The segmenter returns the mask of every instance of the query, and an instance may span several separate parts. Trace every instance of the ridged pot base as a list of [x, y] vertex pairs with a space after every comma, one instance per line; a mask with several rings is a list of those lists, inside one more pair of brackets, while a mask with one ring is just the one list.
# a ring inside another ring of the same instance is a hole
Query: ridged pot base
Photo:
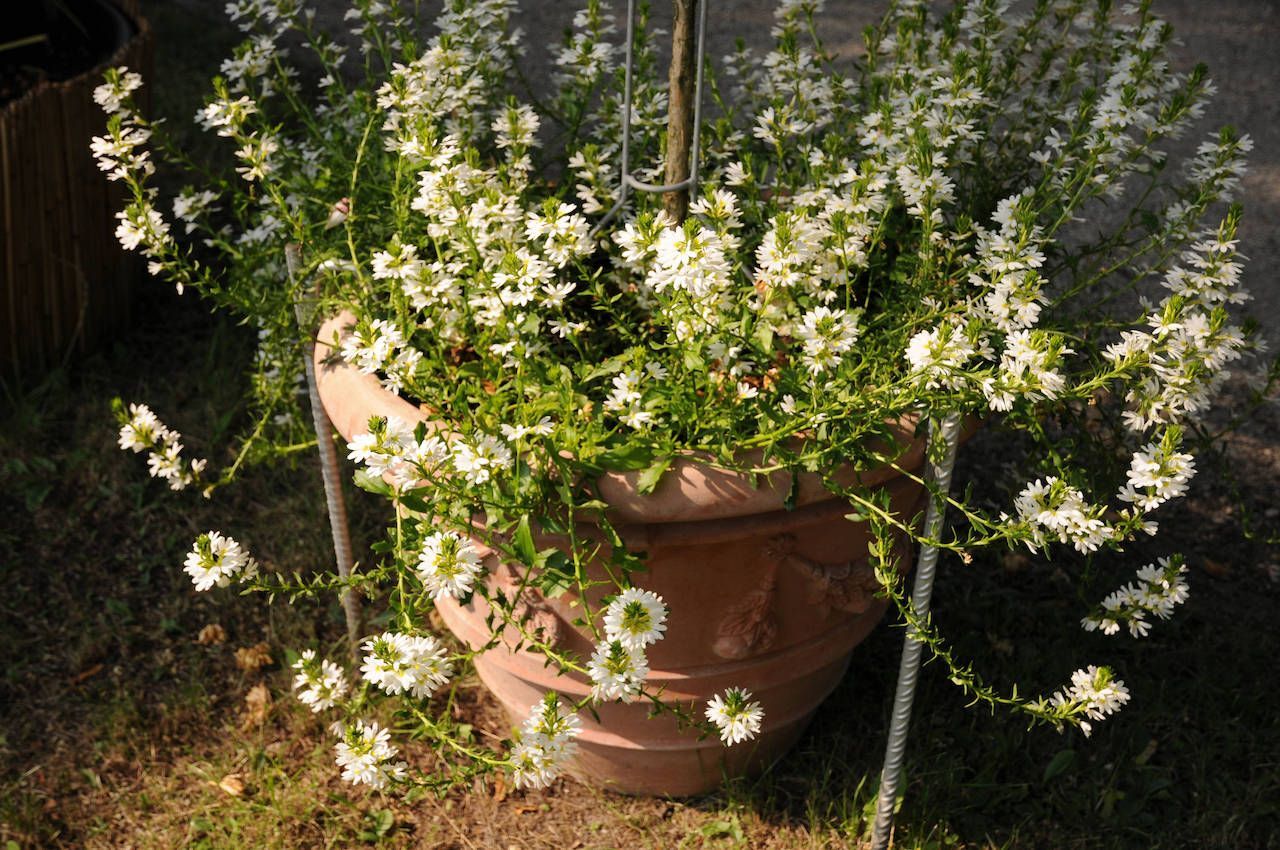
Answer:
[[[840, 655], [813, 668], [814, 647], [799, 646], [775, 656], [675, 675], [656, 673], [648, 681], [667, 684], [668, 701], [691, 702], [699, 720], [706, 697], [721, 690], [726, 681], [748, 688], [768, 709], [761, 734], [754, 740], [727, 747], [716, 736], [701, 737], [695, 730], [681, 729], [672, 717], [643, 718], [637, 726], [635, 714], [647, 715], [648, 705], [604, 705], [597, 708], [600, 722], [581, 712], [582, 732], [570, 773], [589, 784], [622, 794], [684, 797], [710, 793], [728, 778], [756, 774], [783, 756], [798, 741], [821, 702], [837, 687], [847, 670], [854, 646], [863, 640], [882, 617], [886, 606], [882, 603], [824, 639], [848, 648]], [[548, 690], [555, 690], [574, 700], [590, 691], [586, 683], [550, 675], [536, 655], [509, 652], [499, 647], [476, 658], [476, 668], [481, 680], [505, 708], [513, 726], [518, 726]], [[457, 636], [482, 641], [485, 635], [474, 627], [484, 621], [473, 609], [448, 603], [437, 606], [448, 626]], [[677, 688], [686, 700], [673, 699]]]

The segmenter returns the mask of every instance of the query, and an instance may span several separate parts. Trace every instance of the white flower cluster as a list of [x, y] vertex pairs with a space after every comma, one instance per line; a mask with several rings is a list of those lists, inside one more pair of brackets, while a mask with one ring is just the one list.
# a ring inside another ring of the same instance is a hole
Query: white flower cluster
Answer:
[[1207, 409], [1213, 396], [1229, 375], [1226, 366], [1244, 355], [1250, 346], [1242, 329], [1230, 322], [1224, 305], [1248, 300], [1249, 294], [1237, 286], [1241, 267], [1236, 262], [1235, 215], [1230, 213], [1215, 236], [1203, 238], [1182, 256], [1183, 264], [1171, 269], [1162, 283], [1170, 292], [1146, 318], [1151, 331], [1129, 330], [1122, 333], [1120, 340], [1107, 348], [1105, 355], [1117, 368], [1133, 370], [1134, 376], [1128, 383], [1124, 420], [1131, 429], [1141, 433], [1157, 426], [1182, 422]]
[[1027, 525], [1032, 536], [1028, 544], [1034, 551], [1049, 540], [1072, 544], [1077, 551], [1084, 553], [1096, 551], [1101, 545], [1114, 537], [1115, 532], [1102, 517], [1106, 507], [1088, 504], [1080, 490], [1051, 475], [1043, 481], [1038, 479], [1025, 487], [1014, 500], [1019, 520]]
[[603, 619], [605, 638], [596, 648], [586, 670], [593, 683], [592, 696], [597, 701], [623, 700], [630, 701], [640, 695], [649, 671], [646, 648], [665, 636], [667, 609], [661, 597], [651, 592], [631, 587], [616, 596], [607, 607]]
[[[1072, 714], [1083, 713], [1089, 720], [1100, 721], [1117, 712], [1129, 701], [1130, 695], [1122, 680], [1114, 678], [1109, 668], [1090, 665], [1087, 669], [1077, 670], [1072, 674], [1070, 686], [1053, 693], [1049, 703], [1056, 708], [1063, 709]], [[1087, 737], [1092, 733], [1092, 724], [1087, 721], [1079, 721], [1080, 727]]]
[[574, 739], [581, 733], [581, 722], [575, 714], [562, 712], [558, 694], [549, 691], [542, 701], [534, 705], [522, 728], [516, 737], [508, 757], [509, 769], [516, 787], [545, 788], [557, 777], [577, 749]]
[[216, 531], [210, 531], [199, 536], [185, 559], [184, 570], [191, 578], [197, 591], [203, 592], [215, 587], [223, 588], [229, 586], [232, 580], [238, 577], [242, 581], [252, 578], [257, 572], [257, 564], [237, 541]]
[[330, 660], [318, 657], [314, 650], [308, 649], [303, 652], [298, 660], [292, 665], [296, 673], [293, 684], [298, 700], [316, 713], [335, 707], [347, 694], [349, 687], [347, 679], [341, 668]]
[[337, 765], [342, 769], [342, 779], [353, 784], [365, 784], [374, 789], [383, 790], [394, 782], [401, 781], [407, 776], [408, 768], [404, 761], [392, 762], [399, 753], [398, 748], [391, 744], [389, 731], [377, 723], [359, 720], [342, 728], [342, 738], [335, 747]]
[[447, 683], [453, 672], [451, 663], [444, 647], [437, 639], [429, 635], [413, 635], [391, 632], [386, 632], [379, 636], [367, 639], [363, 645], [365, 655], [361, 671], [367, 681], [391, 695], [405, 693], [417, 699], [426, 699]]
[[1189, 588], [1184, 578], [1188, 569], [1180, 557], [1158, 559], [1158, 563], [1148, 564], [1137, 571], [1137, 581], [1129, 583], [1110, 594], [1101, 602], [1098, 610], [1082, 619], [1081, 624], [1086, 631], [1100, 631], [1107, 635], [1116, 635], [1125, 624], [1133, 637], [1145, 637], [1151, 628], [1148, 615], [1168, 620], [1176, 605], [1185, 602], [1189, 594]]
[[128, 103], [132, 93], [141, 87], [143, 81], [140, 74], [131, 71], [126, 67], [121, 66], [107, 73], [105, 82], [94, 89], [93, 100], [109, 115], [121, 114], [128, 111]]
[[[174, 248], [170, 227], [155, 206], [156, 192], [144, 183], [155, 171], [149, 152], [142, 147], [151, 140], [152, 132], [132, 101], [132, 95], [142, 84], [141, 76], [122, 67], [107, 70], [104, 83], [94, 90], [94, 99], [109, 116], [106, 135], [92, 137], [90, 147], [98, 167], [112, 181], [125, 181], [132, 195], [124, 209], [117, 212], [116, 238], [125, 250], [138, 251], [148, 258], [148, 271], [155, 276], [165, 270]], [[175, 284], [180, 294], [183, 290], [182, 276], [175, 275]]]
[[364, 465], [369, 473], [380, 477], [389, 476], [398, 487], [410, 486], [423, 477], [436, 472], [448, 457], [448, 448], [438, 436], [424, 433], [422, 440], [418, 439], [414, 429], [396, 417], [380, 418], [370, 419], [369, 430], [355, 436], [348, 444], [349, 459]]
[[[401, 330], [388, 320], [375, 319], [365, 327], [357, 324], [343, 340], [340, 351], [342, 358], [367, 374], [381, 373], [382, 386], [393, 392], [400, 394], [406, 381], [412, 380], [423, 354], [407, 342]], [[398, 277], [417, 262], [411, 246], [407, 246], [395, 256], [385, 253], [375, 255], [375, 277], [381, 272], [382, 277]]]
[[476, 578], [483, 570], [480, 553], [470, 539], [451, 531], [433, 532], [424, 538], [416, 569], [425, 589], [436, 601], [446, 597], [460, 598], [471, 592]]
[[150, 476], [166, 480], [171, 490], [182, 490], [199, 479], [207, 464], [205, 459], [184, 460], [181, 455], [183, 448], [180, 434], [164, 425], [146, 404], [130, 404], [119, 432], [118, 442], [121, 449], [130, 450], [136, 453], [148, 451], [148, 468]]
[[1190, 454], [1177, 451], [1180, 440], [1180, 432], [1175, 428], [1170, 428], [1161, 440], [1148, 443], [1133, 454], [1127, 476], [1127, 481], [1119, 495], [1119, 499], [1133, 504], [1143, 512], [1150, 512], [1167, 501], [1183, 496], [1188, 491], [1188, 483], [1196, 471], [1194, 460]]
[[727, 690], [723, 696], [718, 694], [708, 701], [705, 711], [706, 718], [717, 727], [724, 745], [732, 745], [742, 741], [751, 740], [760, 733], [765, 713], [760, 703], [752, 698], [751, 692], [744, 689], [735, 687]]

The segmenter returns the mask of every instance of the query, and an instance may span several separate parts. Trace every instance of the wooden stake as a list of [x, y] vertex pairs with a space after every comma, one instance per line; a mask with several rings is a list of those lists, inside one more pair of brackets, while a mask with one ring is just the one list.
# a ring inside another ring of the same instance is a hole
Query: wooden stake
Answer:
[[[669, 73], [669, 104], [665, 183], [669, 185], [686, 181], [690, 175], [690, 150], [694, 132], [695, 89], [697, 66], [695, 43], [696, 14], [698, 0], [674, 0], [674, 17], [672, 35], [672, 55]], [[690, 195], [688, 187], [664, 194], [664, 209], [678, 224], [686, 218]]]

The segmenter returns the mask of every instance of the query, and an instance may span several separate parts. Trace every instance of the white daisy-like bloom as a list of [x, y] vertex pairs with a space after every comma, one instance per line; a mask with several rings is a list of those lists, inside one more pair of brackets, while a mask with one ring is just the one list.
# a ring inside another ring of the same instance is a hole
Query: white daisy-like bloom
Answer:
[[557, 693], [549, 692], [539, 703], [535, 704], [518, 735], [509, 755], [509, 767], [515, 787], [545, 788], [556, 778], [577, 749], [575, 738], [581, 733], [581, 724], [577, 715], [562, 712]]
[[823, 305], [805, 314], [796, 332], [796, 336], [803, 344], [803, 361], [807, 369], [815, 375], [834, 369], [844, 355], [851, 351], [859, 336], [858, 315], [841, 309], [833, 310]]
[[296, 672], [293, 684], [298, 699], [315, 713], [334, 707], [348, 693], [348, 682], [341, 668], [331, 660], [319, 658], [314, 650], [309, 649], [304, 651], [292, 667]]
[[167, 440], [171, 432], [146, 404], [129, 404], [130, 419], [120, 429], [118, 441], [120, 448], [138, 453], [151, 448]]
[[728, 288], [731, 282], [730, 276], [731, 268], [726, 256], [726, 248], [721, 236], [709, 228], [687, 225], [682, 227], [664, 228], [659, 233], [654, 247], [655, 260], [645, 282], [654, 290], [661, 293], [669, 288], [685, 292], [695, 299], [705, 299]]
[[206, 591], [215, 586], [226, 587], [239, 575], [242, 580], [250, 578], [256, 573], [256, 563], [237, 541], [216, 531], [210, 531], [197, 538], [185, 561], [184, 570], [192, 579], [197, 591]]
[[1185, 580], [1187, 568], [1181, 557], [1161, 558], [1155, 563], [1145, 565], [1137, 571], [1136, 581], [1127, 584], [1108, 595], [1095, 611], [1082, 619], [1081, 624], [1086, 631], [1100, 631], [1107, 635], [1116, 635], [1124, 625], [1133, 637], [1145, 637], [1152, 627], [1146, 617], [1153, 616], [1163, 620], [1170, 618], [1176, 606], [1186, 601], [1189, 595], [1189, 587]]
[[140, 250], [145, 256], [154, 256], [172, 242], [168, 224], [157, 210], [146, 200], [132, 202], [127, 209], [117, 212], [115, 217], [120, 221], [114, 234], [124, 249], [129, 251]]
[[534, 425], [513, 425], [504, 424], [500, 425], [500, 431], [505, 439], [511, 442], [517, 442], [530, 435], [537, 436], [549, 436], [554, 430], [554, 424], [550, 417], [544, 416]]
[[590, 224], [571, 204], [559, 203], [544, 214], [528, 213], [525, 222], [525, 234], [530, 242], [540, 243], [547, 259], [555, 268], [561, 268], [573, 258], [588, 255], [594, 248], [594, 243], [590, 236]]
[[963, 376], [958, 373], [977, 352], [962, 329], [949, 324], [944, 324], [932, 330], [918, 332], [912, 337], [904, 354], [912, 373], [924, 382], [925, 388], [936, 389], [941, 387], [958, 388], [963, 382]]
[[365, 784], [375, 789], [384, 789], [392, 783], [403, 779], [407, 774], [407, 766], [403, 761], [393, 762], [398, 753], [398, 748], [391, 744], [389, 732], [377, 723], [359, 720], [344, 727], [342, 733], [342, 740], [335, 746], [336, 762], [342, 769], [342, 778], [353, 784]]
[[727, 690], [723, 696], [716, 694], [707, 704], [704, 716], [718, 728], [722, 742], [727, 746], [755, 738], [760, 733], [764, 716], [764, 711], [760, 703], [752, 699], [751, 691], [735, 687]]
[[628, 649], [641, 650], [663, 638], [666, 627], [667, 608], [661, 596], [646, 590], [633, 587], [625, 590], [610, 603], [604, 614], [604, 624], [606, 639], [611, 642], [618, 641]]
[[[1052, 695], [1049, 702], [1056, 707], [1066, 707], [1077, 713], [1082, 713], [1091, 720], [1100, 721], [1117, 712], [1131, 699], [1123, 680], [1115, 679], [1109, 668], [1091, 665], [1086, 669], [1077, 670], [1072, 674], [1070, 685]], [[1087, 738], [1091, 734], [1092, 726], [1088, 721], [1081, 721], [1080, 726]]]
[[185, 232], [189, 234], [196, 228], [198, 218], [207, 213], [219, 209], [215, 204], [219, 196], [214, 192], [207, 190], [197, 192], [193, 190], [184, 190], [173, 200], [173, 210], [175, 218], [185, 222]]
[[366, 653], [361, 671], [366, 680], [392, 695], [407, 693], [418, 699], [428, 698], [448, 681], [453, 671], [445, 647], [435, 638], [428, 635], [415, 635], [387, 632], [368, 640], [362, 645]]
[[593, 699], [603, 702], [619, 699], [628, 703], [640, 695], [645, 680], [649, 672], [647, 659], [642, 649], [628, 647], [618, 640], [610, 640], [598, 645], [587, 667], [587, 671], [593, 683], [592, 692]]
[[1130, 468], [1127, 473], [1127, 481], [1118, 496], [1120, 500], [1132, 503], [1144, 512], [1153, 510], [1165, 502], [1183, 495], [1187, 492], [1189, 482], [1196, 472], [1193, 455], [1177, 451], [1178, 440], [1173, 438], [1148, 443], [1133, 454]]
[[107, 72], [107, 81], [95, 88], [93, 92], [93, 100], [108, 114], [116, 114], [124, 111], [124, 101], [136, 90], [142, 85], [142, 78], [140, 74], [131, 71], [124, 65]]
[[473, 441], [461, 440], [453, 448], [453, 464], [469, 483], [474, 485], [483, 484], [490, 480], [494, 472], [505, 470], [511, 466], [513, 459], [512, 451], [498, 438], [492, 435], [483, 435]]
[[470, 539], [451, 531], [430, 533], [423, 541], [423, 547], [418, 559], [416, 570], [426, 589], [436, 601], [446, 597], [460, 598], [471, 592], [476, 578], [483, 570], [480, 553]]
[[407, 281], [416, 279], [422, 272], [424, 264], [418, 257], [416, 245], [408, 244], [401, 244], [397, 242], [387, 251], [378, 251], [373, 254], [371, 263], [373, 279], [397, 279]]
[[1072, 544], [1077, 551], [1088, 554], [1116, 536], [1115, 530], [1102, 519], [1105, 507], [1088, 504], [1081, 491], [1068, 485], [1055, 476], [1048, 476], [1043, 482], [1039, 479], [1027, 485], [1014, 500], [1020, 520], [1031, 526], [1033, 538], [1029, 545], [1034, 549], [1050, 539]]

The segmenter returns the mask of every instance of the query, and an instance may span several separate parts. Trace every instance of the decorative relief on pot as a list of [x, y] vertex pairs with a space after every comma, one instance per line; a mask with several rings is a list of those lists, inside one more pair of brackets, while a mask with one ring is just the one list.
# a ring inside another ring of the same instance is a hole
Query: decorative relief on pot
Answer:
[[796, 553], [794, 536], [783, 534], [770, 539], [764, 547], [765, 573], [758, 587], [730, 609], [721, 622], [712, 648], [721, 658], [740, 659], [769, 650], [777, 637], [777, 622], [775, 610], [778, 567], [789, 566], [806, 579], [806, 601], [813, 606], [818, 617], [825, 619], [833, 610], [851, 614], [862, 614], [869, 609], [880, 586], [872, 567], [864, 561], [852, 560], [834, 563], [818, 562]]
[[777, 560], [769, 559], [763, 579], [758, 587], [730, 609], [720, 624], [713, 649], [720, 657], [731, 659], [741, 659], [770, 648], [777, 636], [777, 623], [773, 608], [776, 595]]
[[874, 600], [874, 596], [881, 586], [875, 575], [874, 568], [865, 560], [852, 560], [828, 564], [815, 561], [797, 553], [794, 547], [794, 539], [789, 535], [781, 535], [770, 543], [778, 555], [780, 563], [788, 565], [808, 579], [807, 601], [818, 609], [820, 616], [824, 617], [832, 610], [855, 614], [866, 613]]

